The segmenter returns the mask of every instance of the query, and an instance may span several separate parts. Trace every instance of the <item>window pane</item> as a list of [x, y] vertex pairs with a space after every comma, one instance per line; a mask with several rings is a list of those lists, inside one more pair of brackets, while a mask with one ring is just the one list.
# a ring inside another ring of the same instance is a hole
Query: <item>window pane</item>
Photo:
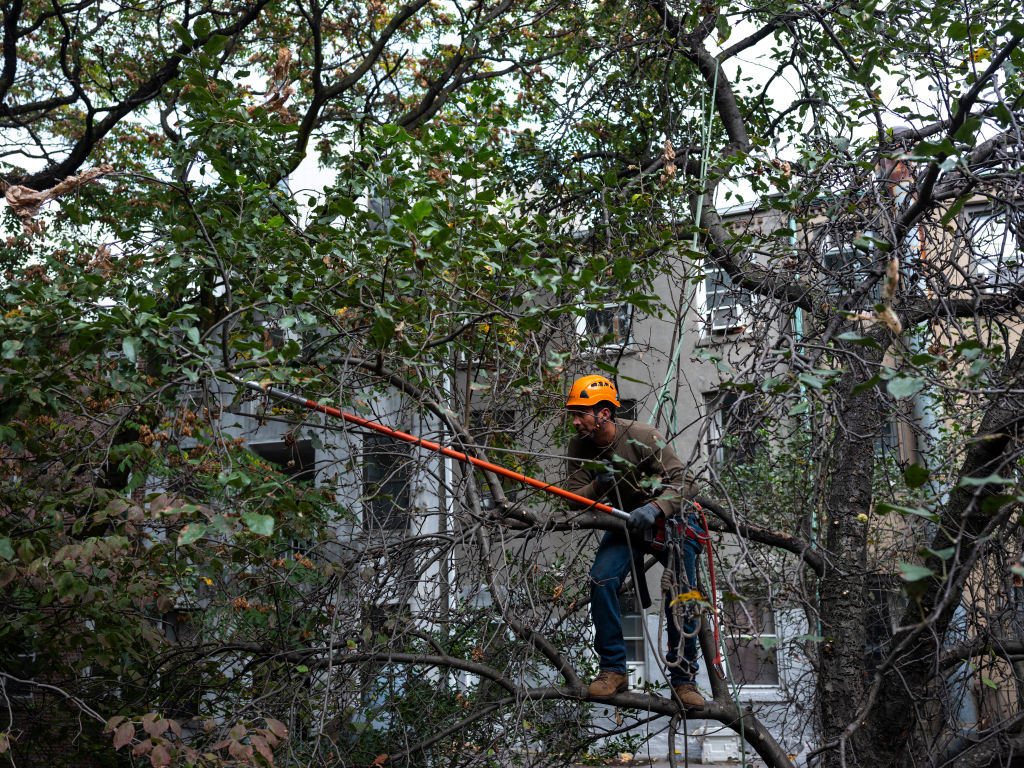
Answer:
[[642, 614], [625, 614], [622, 618], [623, 633], [626, 638], [642, 636]]
[[289, 476], [294, 481], [306, 484], [312, 484], [315, 478], [316, 452], [310, 440], [303, 440], [289, 444], [282, 440], [278, 442], [250, 444], [249, 448], [264, 460], [275, 465], [278, 471]]
[[722, 610], [723, 623], [729, 634], [738, 635], [748, 635], [775, 634], [774, 620], [772, 612], [763, 608], [752, 602], [733, 600], [725, 603]]
[[408, 509], [410, 504], [409, 487], [411, 471], [408, 445], [386, 435], [366, 435], [364, 439], [363, 473], [364, 495], [364, 526], [368, 529], [405, 530], [408, 525]]
[[591, 343], [597, 345], [624, 345], [629, 343], [631, 339], [631, 325], [632, 307], [628, 303], [600, 308], [588, 309], [585, 315], [585, 329], [586, 335]]
[[776, 648], [765, 649], [758, 638], [725, 637], [725, 646], [732, 676], [737, 684], [758, 685], [777, 685], [779, 681]]
[[642, 662], [644, 659], [644, 643], [643, 638], [626, 638], [626, 649], [627, 661], [638, 661]]
[[1022, 256], [1011, 227], [1004, 212], [994, 214], [977, 214], [972, 217], [969, 234], [971, 254], [974, 259], [974, 270], [979, 280], [999, 291], [1005, 291], [1019, 283], [1024, 275], [1024, 269], [1021, 264]]

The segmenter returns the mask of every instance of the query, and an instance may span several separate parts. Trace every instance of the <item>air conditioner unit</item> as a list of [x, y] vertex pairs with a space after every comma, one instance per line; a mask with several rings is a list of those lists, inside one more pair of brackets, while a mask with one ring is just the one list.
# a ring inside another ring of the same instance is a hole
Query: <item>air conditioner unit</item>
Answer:
[[740, 331], [746, 326], [747, 322], [746, 313], [743, 307], [738, 305], [727, 305], [714, 308], [710, 314], [710, 319], [711, 331], [714, 333], [724, 333]]

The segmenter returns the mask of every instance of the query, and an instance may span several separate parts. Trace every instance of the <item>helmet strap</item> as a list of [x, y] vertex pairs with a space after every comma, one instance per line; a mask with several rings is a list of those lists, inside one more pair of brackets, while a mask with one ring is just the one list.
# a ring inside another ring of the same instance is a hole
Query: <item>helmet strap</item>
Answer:
[[602, 426], [612, 420], [609, 418], [602, 419], [599, 415], [600, 406], [593, 406], [592, 412], [595, 417], [595, 425], [588, 435], [588, 438], [595, 439]]

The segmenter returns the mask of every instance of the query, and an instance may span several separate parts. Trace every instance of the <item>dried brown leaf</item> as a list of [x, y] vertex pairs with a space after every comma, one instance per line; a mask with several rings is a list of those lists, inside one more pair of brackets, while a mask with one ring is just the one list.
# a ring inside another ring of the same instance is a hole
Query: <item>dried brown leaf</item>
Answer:
[[273, 752], [265, 738], [257, 734], [258, 735], [252, 735], [250, 739], [252, 745], [256, 752], [264, 758], [269, 765], [273, 765]]
[[135, 732], [135, 725], [129, 721], [120, 725], [115, 732], [113, 739], [113, 744], [116, 751], [132, 742]]
[[161, 718], [147, 722], [144, 718], [143, 727], [150, 736], [159, 737], [168, 729], [169, 725], [168, 720]]
[[253, 748], [249, 745], [236, 741], [232, 741], [229, 746], [228, 751], [231, 756], [239, 760], [251, 761], [253, 757]]
[[163, 744], [159, 744], [155, 746], [150, 754], [150, 760], [153, 768], [165, 768], [170, 765], [171, 757], [168, 749]]
[[285, 725], [281, 722], [272, 718], [266, 718], [267, 727], [274, 735], [281, 739], [287, 739], [288, 731]]

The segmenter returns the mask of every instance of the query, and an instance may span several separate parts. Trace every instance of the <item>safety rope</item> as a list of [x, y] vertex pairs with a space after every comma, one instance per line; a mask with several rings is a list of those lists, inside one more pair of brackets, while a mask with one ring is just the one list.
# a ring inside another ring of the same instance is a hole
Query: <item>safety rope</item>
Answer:
[[[678, 600], [679, 596], [692, 592], [695, 588], [690, 582], [683, 563], [681, 549], [684, 544], [680, 542], [673, 542], [668, 545], [666, 562], [660, 585], [662, 597], [672, 610], [672, 617], [680, 636], [679, 646], [674, 649], [677, 661], [672, 663], [665, 657], [666, 666], [691, 671], [682, 667], [683, 655], [683, 645], [686, 639], [695, 637], [699, 632], [702, 613], [697, 609], [695, 600]], [[702, 544], [707, 558], [711, 597], [709, 601], [716, 656], [710, 663], [721, 680], [725, 677], [721, 652], [720, 631], [716, 605], [717, 588], [714, 564], [713, 547], [704, 510], [699, 503], [691, 501], [694, 511], [701, 519], [702, 529], [697, 529], [688, 522], [685, 534], [686, 538], [692, 538]], [[683, 627], [686, 620], [695, 620], [693, 632], [686, 632]], [[659, 611], [658, 637], [661, 636], [663, 618]], [[684, 583], [679, 583], [680, 577]]]

